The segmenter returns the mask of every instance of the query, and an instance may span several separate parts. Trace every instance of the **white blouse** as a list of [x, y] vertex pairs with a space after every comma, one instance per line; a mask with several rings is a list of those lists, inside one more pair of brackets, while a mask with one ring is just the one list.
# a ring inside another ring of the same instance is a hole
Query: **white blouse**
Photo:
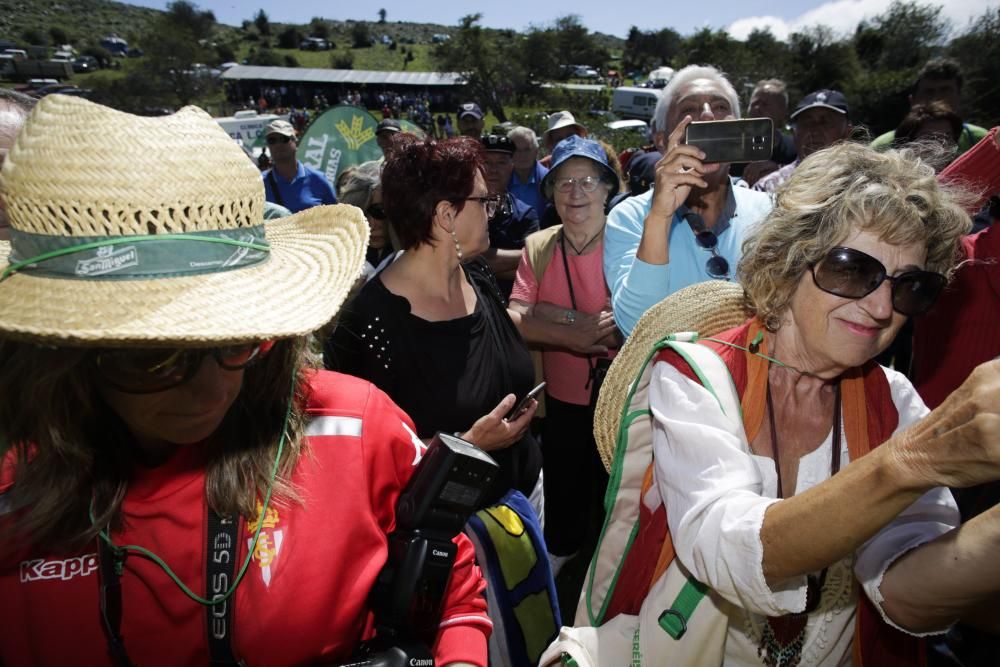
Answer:
[[[772, 591], [763, 575], [763, 549], [760, 536], [765, 510], [777, 500], [777, 476], [772, 458], [750, 454], [742, 426], [736, 427], [722, 412], [714, 396], [668, 363], [658, 362], [654, 368], [650, 386], [650, 402], [654, 419], [654, 483], [643, 502], [653, 509], [664, 499], [677, 557], [699, 579], [736, 606], [730, 614], [724, 665], [762, 665], [757, 650], [765, 617], [801, 612], [806, 606], [807, 576], [801, 576]], [[850, 665], [856, 601], [854, 579], [859, 581], [886, 621], [879, 585], [888, 566], [903, 553], [952, 529], [960, 523], [957, 507], [948, 489], [940, 488], [929, 491], [849, 557], [829, 567], [818, 609], [809, 616], [800, 665]], [[885, 368], [893, 402], [899, 413], [898, 433], [928, 413], [928, 409], [905, 376]], [[800, 459], [796, 487], [796, 495], [829, 478], [832, 441], [832, 429], [820, 447]], [[846, 435], [841, 438], [843, 466], [849, 462]]]

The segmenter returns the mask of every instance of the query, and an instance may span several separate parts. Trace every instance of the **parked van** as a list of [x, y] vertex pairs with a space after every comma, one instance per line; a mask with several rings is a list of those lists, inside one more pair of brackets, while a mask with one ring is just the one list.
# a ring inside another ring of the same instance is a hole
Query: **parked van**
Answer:
[[623, 118], [634, 118], [648, 121], [652, 119], [655, 107], [660, 97], [661, 89], [622, 86], [614, 89], [612, 99], [612, 112]]

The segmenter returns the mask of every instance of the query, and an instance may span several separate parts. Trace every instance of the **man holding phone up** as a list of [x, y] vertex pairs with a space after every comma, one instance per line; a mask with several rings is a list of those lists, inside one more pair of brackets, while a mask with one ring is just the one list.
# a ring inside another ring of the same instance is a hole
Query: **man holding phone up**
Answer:
[[663, 156], [656, 167], [655, 184], [650, 191], [622, 202], [609, 213], [605, 236], [604, 267], [617, 326], [627, 337], [642, 314], [650, 307], [677, 290], [698, 282], [714, 279], [733, 280], [746, 231], [772, 208], [769, 195], [734, 186], [727, 163], [704, 163], [704, 152], [683, 142], [687, 126], [693, 121], [709, 121], [739, 118], [739, 98], [729, 81], [717, 69], [707, 66], [689, 66], [676, 73], [664, 91], [654, 113], [656, 133], [653, 140]]

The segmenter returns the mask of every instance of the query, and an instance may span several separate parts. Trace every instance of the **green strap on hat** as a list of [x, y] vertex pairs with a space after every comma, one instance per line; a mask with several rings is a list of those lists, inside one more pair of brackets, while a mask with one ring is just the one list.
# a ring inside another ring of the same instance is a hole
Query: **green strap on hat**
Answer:
[[124, 236], [62, 236], [39, 234], [11, 229], [11, 249], [7, 267], [0, 276], [2, 282], [16, 272], [54, 278], [92, 280], [128, 280], [186, 276], [220, 272], [254, 265], [266, 261], [271, 248], [265, 237], [265, 229], [263, 225], [233, 229], [201, 231], [184, 233]]

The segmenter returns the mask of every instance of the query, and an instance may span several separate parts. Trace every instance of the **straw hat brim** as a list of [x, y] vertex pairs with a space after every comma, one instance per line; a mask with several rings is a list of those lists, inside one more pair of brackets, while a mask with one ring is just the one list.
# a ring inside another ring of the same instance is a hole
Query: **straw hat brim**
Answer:
[[[363, 212], [350, 205], [312, 207], [289, 217], [268, 221], [264, 229], [271, 248], [268, 259], [256, 265], [227, 271], [180, 277], [125, 280], [89, 280], [42, 277], [26, 272], [13, 274], [0, 285], [0, 337], [30, 342], [66, 346], [154, 347], [179, 345], [205, 347], [299, 336], [318, 329], [333, 318], [362, 270], [369, 230]], [[0, 272], [7, 268], [10, 245], [0, 243]]]
[[705, 336], [712, 335], [739, 325], [751, 316], [745, 309], [743, 288], [736, 283], [724, 281], [706, 281], [679, 290], [652, 307], [643, 314], [611, 365], [602, 385], [595, 410], [594, 433], [598, 450], [606, 469], [610, 472], [621, 415], [630, 389], [654, 344], [667, 334], [693, 331]]

